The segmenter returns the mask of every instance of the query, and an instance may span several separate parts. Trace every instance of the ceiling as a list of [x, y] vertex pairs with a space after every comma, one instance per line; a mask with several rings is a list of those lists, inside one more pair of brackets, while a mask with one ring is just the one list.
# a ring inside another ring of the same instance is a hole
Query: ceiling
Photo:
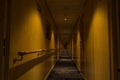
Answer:
[[53, 17], [56, 24], [57, 30], [57, 35], [58, 33], [60, 37], [60, 41], [61, 40], [63, 44], [67, 44], [70, 40], [71, 39], [71, 35], [75, 26], [77, 21], [79, 18], [81, 12], [82, 6], [85, 0], [46, 0], [47, 5]]

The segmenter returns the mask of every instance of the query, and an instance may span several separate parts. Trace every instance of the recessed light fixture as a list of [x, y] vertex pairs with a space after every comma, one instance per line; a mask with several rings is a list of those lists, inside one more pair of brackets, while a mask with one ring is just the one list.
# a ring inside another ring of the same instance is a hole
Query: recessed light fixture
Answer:
[[67, 22], [71, 19], [70, 18], [67, 14], [64, 14], [64, 21]]
[[67, 21], [69, 19], [65, 18], [64, 17], [64, 21]]

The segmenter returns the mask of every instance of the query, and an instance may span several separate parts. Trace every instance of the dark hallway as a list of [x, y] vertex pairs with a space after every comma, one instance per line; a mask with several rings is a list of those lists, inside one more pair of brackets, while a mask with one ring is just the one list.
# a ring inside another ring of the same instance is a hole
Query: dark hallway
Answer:
[[119, 24], [120, 20], [119, 13], [120, 13], [119, 4], [119, 0], [0, 0], [0, 80], [120, 80], [120, 28]]
[[57, 61], [53, 69], [48, 77], [48, 79], [46, 80], [85, 80], [83, 76], [82, 76], [80, 72], [77, 68], [75, 64], [72, 59], [72, 56], [68, 55], [70, 54], [66, 52], [61, 52], [64, 54], [60, 55], [60, 57], [58, 61]]
[[55, 66], [52, 71], [50, 75], [47, 80], [84, 80], [77, 68], [71, 59], [70, 60], [68, 59], [63, 59], [62, 61], [62, 59], [58, 61], [55, 65]]

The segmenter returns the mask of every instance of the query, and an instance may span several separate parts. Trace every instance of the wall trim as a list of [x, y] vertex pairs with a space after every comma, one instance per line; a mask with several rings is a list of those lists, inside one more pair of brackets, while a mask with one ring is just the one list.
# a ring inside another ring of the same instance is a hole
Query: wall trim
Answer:
[[[77, 68], [81, 74], [83, 76], [84, 80], [88, 80], [83, 74], [78, 66], [76, 66]], [[76, 65], [75, 61], [74, 59], [73, 61], [75, 64]]]
[[57, 61], [55, 63], [50, 69], [46, 75], [44, 79], [45, 80], [47, 80], [48, 77], [52, 71]]
[[77, 68], [81, 74], [83, 76], [84, 80], [88, 80], [87, 79], [80, 70], [78, 66], [77, 67]]

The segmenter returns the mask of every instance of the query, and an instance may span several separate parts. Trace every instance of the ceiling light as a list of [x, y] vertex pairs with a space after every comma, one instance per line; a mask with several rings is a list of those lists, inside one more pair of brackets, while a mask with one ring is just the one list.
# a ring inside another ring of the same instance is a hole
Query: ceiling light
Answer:
[[63, 19], [66, 21], [69, 19], [65, 18]]

